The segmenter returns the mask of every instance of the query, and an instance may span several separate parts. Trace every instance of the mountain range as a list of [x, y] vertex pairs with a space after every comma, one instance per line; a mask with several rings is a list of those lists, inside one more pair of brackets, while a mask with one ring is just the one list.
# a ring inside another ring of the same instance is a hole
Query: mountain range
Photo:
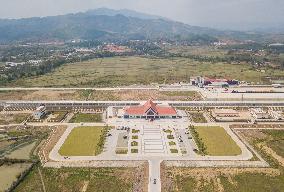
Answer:
[[0, 42], [25, 41], [41, 41], [53, 39], [62, 40], [78, 39], [95, 40], [112, 40], [135, 39], [163, 39], [161, 38], [171, 39], [205, 41], [215, 41], [219, 38], [229, 37], [230, 38], [254, 38], [255, 34], [250, 34], [242, 32], [232, 31], [223, 31], [202, 27], [193, 26], [154, 15], [150, 15], [129, 10], [115, 10], [103, 8], [80, 13], [55, 16], [45, 17], [41, 18], [37, 17], [21, 19], [0, 19]]

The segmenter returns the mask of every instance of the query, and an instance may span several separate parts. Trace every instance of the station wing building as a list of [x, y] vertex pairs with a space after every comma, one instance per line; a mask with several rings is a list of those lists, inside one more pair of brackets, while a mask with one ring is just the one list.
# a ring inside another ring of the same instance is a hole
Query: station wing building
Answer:
[[155, 103], [151, 100], [148, 100], [144, 105], [136, 106], [129, 106], [124, 108], [124, 118], [132, 118], [151, 119], [167, 119], [172, 118], [170, 119], [180, 118], [178, 115], [176, 110], [172, 107], [168, 105], [159, 105]]

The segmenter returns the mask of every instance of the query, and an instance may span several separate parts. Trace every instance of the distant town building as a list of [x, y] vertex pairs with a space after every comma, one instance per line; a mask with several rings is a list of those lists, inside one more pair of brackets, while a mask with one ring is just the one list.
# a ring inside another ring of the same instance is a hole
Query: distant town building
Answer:
[[40, 106], [35, 110], [33, 114], [34, 118], [39, 120], [40, 119], [46, 115], [46, 107], [42, 105]]
[[103, 51], [105, 51], [113, 53], [121, 53], [130, 52], [130, 49], [128, 47], [124, 46], [120, 46], [112, 44], [108, 44], [103, 47]]
[[42, 63], [42, 60], [29, 60], [27, 63], [34, 65], [38, 65]]

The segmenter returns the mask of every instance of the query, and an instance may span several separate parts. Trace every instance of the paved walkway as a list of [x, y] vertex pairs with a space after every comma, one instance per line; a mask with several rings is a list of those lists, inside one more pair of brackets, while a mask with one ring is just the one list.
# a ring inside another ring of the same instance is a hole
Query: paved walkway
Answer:
[[162, 161], [158, 158], [156, 158], [148, 161], [149, 163], [149, 179], [148, 188], [148, 192], [159, 192], [161, 191], [161, 187], [160, 170], [160, 165]]

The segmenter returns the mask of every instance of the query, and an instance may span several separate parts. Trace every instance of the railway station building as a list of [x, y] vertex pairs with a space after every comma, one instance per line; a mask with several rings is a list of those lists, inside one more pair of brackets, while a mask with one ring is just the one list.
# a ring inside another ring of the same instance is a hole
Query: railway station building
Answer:
[[124, 113], [123, 117], [127, 119], [152, 119], [150, 120], [159, 119], [172, 119], [181, 118], [178, 114], [176, 110], [172, 107], [168, 105], [161, 105], [154, 103], [150, 98], [145, 104], [137, 106], [130, 106], [126, 107], [123, 109]]

